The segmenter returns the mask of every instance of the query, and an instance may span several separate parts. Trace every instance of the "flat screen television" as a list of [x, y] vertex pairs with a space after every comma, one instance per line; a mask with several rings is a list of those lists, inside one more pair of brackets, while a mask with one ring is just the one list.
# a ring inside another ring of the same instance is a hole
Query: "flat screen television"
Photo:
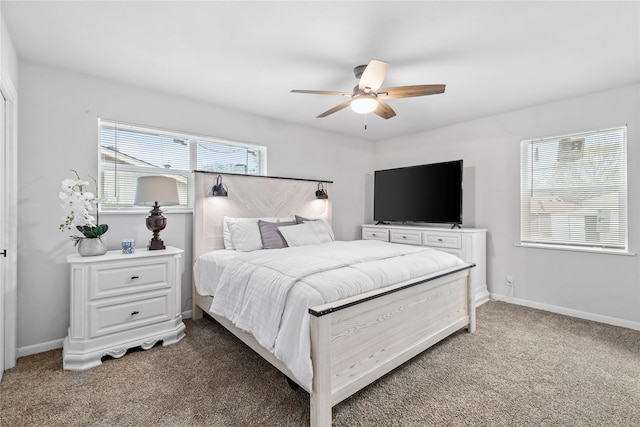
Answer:
[[462, 224], [463, 160], [452, 161], [375, 171], [374, 182], [374, 220], [379, 223], [390, 222], [405, 222], [448, 223], [454, 226]]

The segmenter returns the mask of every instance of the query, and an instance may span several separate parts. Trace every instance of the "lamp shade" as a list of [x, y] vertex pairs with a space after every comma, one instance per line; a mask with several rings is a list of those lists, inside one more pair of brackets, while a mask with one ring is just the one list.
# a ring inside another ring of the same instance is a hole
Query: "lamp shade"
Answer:
[[212, 195], [214, 196], [218, 196], [227, 197], [228, 195], [228, 189], [226, 185], [222, 183], [222, 176], [218, 174], [216, 181], [216, 182], [212, 188]]
[[160, 206], [176, 205], [180, 203], [177, 188], [177, 183], [175, 179], [163, 176], [142, 176], [137, 178], [136, 192], [134, 204], [142, 206], [154, 206], [156, 203]]

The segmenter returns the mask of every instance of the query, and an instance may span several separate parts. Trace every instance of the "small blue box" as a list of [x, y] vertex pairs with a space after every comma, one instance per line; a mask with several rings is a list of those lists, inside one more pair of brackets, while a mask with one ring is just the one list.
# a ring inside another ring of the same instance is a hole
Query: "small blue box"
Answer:
[[135, 252], [135, 240], [131, 239], [124, 239], [126, 240], [122, 240], [122, 253], [125, 254], [131, 254]]

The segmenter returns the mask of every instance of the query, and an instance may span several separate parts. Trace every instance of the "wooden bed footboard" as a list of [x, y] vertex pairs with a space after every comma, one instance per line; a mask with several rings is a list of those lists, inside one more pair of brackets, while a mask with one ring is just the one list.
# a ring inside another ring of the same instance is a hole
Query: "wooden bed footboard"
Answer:
[[311, 394], [311, 427], [331, 426], [331, 408], [338, 403], [449, 335], [464, 327], [472, 333], [475, 329], [475, 303], [467, 269], [416, 282], [407, 282], [353, 299], [325, 305], [310, 310], [311, 318], [310, 324], [312, 341], [311, 348], [314, 375], [313, 388]]
[[[309, 309], [310, 317], [311, 355], [313, 367], [313, 382], [310, 397], [310, 415], [312, 427], [330, 426], [332, 422], [332, 407], [353, 394], [446, 337], [465, 327], [472, 333], [475, 329], [475, 297], [468, 270], [474, 265], [466, 265], [428, 276]], [[214, 315], [215, 319], [283, 373], [293, 380], [292, 374], [281, 361], [259, 345], [251, 335], [237, 328], [229, 321]], [[199, 295], [194, 288], [194, 318], [196, 318], [195, 309], [209, 311], [212, 298]]]

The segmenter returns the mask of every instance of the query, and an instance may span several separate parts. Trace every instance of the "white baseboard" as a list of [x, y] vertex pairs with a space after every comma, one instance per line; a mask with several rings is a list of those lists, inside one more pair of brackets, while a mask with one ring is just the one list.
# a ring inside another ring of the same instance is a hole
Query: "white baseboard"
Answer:
[[[17, 348], [17, 357], [21, 357], [35, 354], [55, 349], [62, 348], [64, 339], [59, 339], [41, 343]], [[188, 310], [183, 312], [182, 313], [182, 319], [190, 319], [192, 316], [192, 310]]]
[[39, 353], [60, 348], [62, 348], [64, 339], [55, 340], [23, 347], [17, 348], [17, 357], [21, 357]]
[[[476, 305], [480, 306], [490, 299], [514, 304], [570, 316], [617, 326], [619, 326], [640, 331], [640, 322], [635, 322], [617, 318], [589, 313], [557, 306], [546, 304], [515, 298], [507, 297], [503, 295], [484, 293], [481, 295], [476, 295]], [[63, 339], [59, 339], [38, 344], [17, 348], [17, 357], [22, 357], [64, 347], [63, 346]], [[182, 312], [183, 319], [188, 319], [192, 318], [192, 309]]]
[[478, 307], [485, 303], [489, 301], [491, 297], [490, 293], [488, 291], [484, 291], [475, 295], [476, 307]]
[[527, 300], [500, 295], [491, 293], [489, 297], [493, 300], [510, 303], [560, 314], [598, 322], [632, 329], [640, 331], [640, 322], [636, 322], [618, 318], [590, 313], [558, 306], [551, 305]]

